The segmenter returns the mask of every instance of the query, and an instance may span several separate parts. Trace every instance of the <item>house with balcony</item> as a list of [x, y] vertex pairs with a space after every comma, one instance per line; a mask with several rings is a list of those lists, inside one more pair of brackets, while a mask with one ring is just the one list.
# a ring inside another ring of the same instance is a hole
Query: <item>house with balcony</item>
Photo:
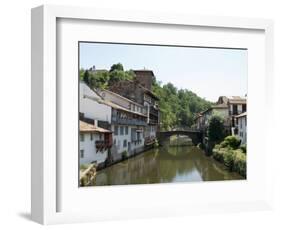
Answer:
[[225, 130], [226, 133], [230, 133], [231, 129], [231, 126], [228, 113], [228, 106], [224, 104], [215, 104], [217, 105], [212, 105], [211, 107], [204, 111], [200, 113], [200, 115], [195, 118], [197, 123], [197, 126], [203, 131], [207, 129], [209, 125], [210, 119], [212, 116], [217, 115], [221, 117], [223, 119]]
[[247, 99], [246, 97], [236, 96], [220, 96], [217, 102], [217, 104], [224, 104], [228, 106], [228, 109], [229, 119], [231, 122], [231, 131], [232, 135], [236, 135], [238, 130], [237, 116], [247, 111]]
[[144, 131], [145, 145], [150, 145], [155, 142], [156, 134], [159, 129], [160, 123], [160, 113], [158, 105], [159, 98], [152, 92], [152, 83], [154, 76], [155, 78], [153, 71], [144, 69], [142, 70], [134, 70], [135, 76], [135, 81], [126, 80], [120, 81], [111, 86], [110, 87], [110, 91], [114, 92], [117, 94], [121, 95], [126, 98], [130, 99], [132, 101], [136, 102], [144, 107], [147, 114], [147, 120], [146, 118], [147, 125]]
[[122, 152], [127, 152], [129, 156], [136, 154], [144, 150], [144, 131], [147, 124], [148, 111], [146, 107], [136, 102], [129, 99], [109, 90], [103, 90], [99, 89], [98, 91], [102, 97], [105, 104], [111, 106], [112, 110], [111, 125], [111, 129], [113, 132], [113, 147], [111, 151], [112, 161], [116, 161], [122, 159]]
[[96, 163], [98, 168], [103, 167], [108, 157], [108, 152], [112, 145], [112, 132], [109, 130], [104, 129], [96, 126], [96, 125], [80, 120], [79, 122], [80, 136], [80, 165], [85, 164]]

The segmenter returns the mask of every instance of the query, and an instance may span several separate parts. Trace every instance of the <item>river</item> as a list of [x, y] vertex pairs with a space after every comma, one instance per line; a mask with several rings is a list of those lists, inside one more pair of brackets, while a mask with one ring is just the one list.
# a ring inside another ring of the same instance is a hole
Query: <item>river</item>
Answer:
[[230, 172], [220, 163], [209, 157], [207, 157], [203, 151], [197, 147], [193, 146], [172, 147], [168, 145], [157, 148], [151, 149], [137, 156], [116, 164], [97, 172], [96, 179], [92, 183], [92, 185], [100, 186], [103, 185], [114, 185], [137, 184], [164, 183], [173, 182], [188, 182], [209, 181], [232, 180], [244, 179], [240, 175], [234, 172]]

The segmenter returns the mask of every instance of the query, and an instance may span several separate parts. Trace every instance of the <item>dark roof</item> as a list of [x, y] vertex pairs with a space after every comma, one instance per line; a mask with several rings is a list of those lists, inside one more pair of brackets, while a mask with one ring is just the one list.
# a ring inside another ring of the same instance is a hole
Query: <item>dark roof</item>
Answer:
[[142, 69], [138, 70], [134, 70], [132, 71], [136, 73], [141, 72], [149, 72], [154, 76], [155, 76], [152, 70], [145, 69]]

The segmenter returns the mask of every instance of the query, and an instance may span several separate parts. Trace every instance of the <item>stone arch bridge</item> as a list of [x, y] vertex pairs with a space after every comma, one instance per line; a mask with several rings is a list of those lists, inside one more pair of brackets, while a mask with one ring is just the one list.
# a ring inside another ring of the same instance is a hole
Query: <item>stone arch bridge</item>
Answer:
[[162, 144], [164, 140], [168, 138], [173, 135], [185, 135], [189, 137], [192, 141], [194, 145], [196, 145], [200, 143], [202, 143], [203, 139], [203, 131], [198, 129], [188, 128], [180, 130], [162, 131], [158, 132], [158, 137], [160, 144]]

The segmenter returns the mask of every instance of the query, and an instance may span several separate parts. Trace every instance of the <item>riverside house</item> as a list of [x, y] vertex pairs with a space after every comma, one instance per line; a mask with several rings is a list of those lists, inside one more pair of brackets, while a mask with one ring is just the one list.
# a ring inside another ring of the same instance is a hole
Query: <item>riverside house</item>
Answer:
[[208, 128], [210, 119], [213, 115], [218, 115], [223, 118], [224, 122], [224, 126], [226, 131], [230, 133], [230, 124], [229, 115], [228, 106], [224, 104], [219, 104], [211, 106], [209, 109], [208, 109], [204, 111], [197, 115], [196, 119], [195, 117], [196, 127], [204, 131], [205, 130]]
[[84, 82], [80, 82], [80, 91], [79, 95], [80, 99], [79, 119], [80, 137], [80, 164], [97, 163], [98, 167], [102, 167], [105, 163], [108, 156], [109, 151], [112, 145], [112, 133], [110, 129], [111, 117], [111, 107], [107, 105], [96, 102], [102, 98], [99, 95], [88, 87]]
[[212, 106], [208, 109], [198, 114], [195, 118], [195, 127], [201, 130], [206, 131], [209, 125], [210, 118], [215, 114], [220, 116], [223, 118], [226, 134], [234, 135], [238, 135], [242, 142], [240, 143], [246, 143], [246, 115], [247, 103], [245, 97], [235, 96], [225, 97], [227, 96], [220, 96], [216, 104]]
[[[128, 157], [138, 153], [144, 150], [144, 131], [147, 124], [147, 111], [145, 107], [118, 94], [105, 90], [91, 90], [84, 82], [80, 82], [80, 163], [89, 163], [96, 162], [101, 166], [105, 165], [105, 162], [112, 163], [121, 160], [124, 154]], [[92, 133], [102, 133], [109, 133], [109, 135], [105, 134], [97, 136]], [[86, 131], [83, 129], [87, 126], [89, 130], [86, 136]], [[88, 151], [92, 152], [91, 158], [89, 156]], [[98, 154], [103, 154], [103, 157], [102, 157]]]
[[145, 107], [147, 114], [147, 121], [146, 119], [147, 125], [144, 131], [145, 144], [146, 146], [150, 145], [154, 143], [156, 139], [156, 134], [159, 129], [160, 119], [160, 114], [158, 104], [159, 99], [152, 91], [152, 83], [154, 76], [155, 78], [153, 71], [144, 69], [142, 70], [133, 70], [136, 76], [134, 81], [126, 80], [120, 81], [110, 87], [110, 91], [114, 92], [137, 103]]
[[111, 148], [112, 144], [112, 132], [108, 130], [98, 127], [96, 125], [79, 120], [80, 132], [80, 164], [84, 164], [95, 163], [100, 167], [103, 166], [103, 165], [106, 160], [108, 156], [108, 150]]
[[241, 144], [246, 144], [247, 140], [247, 112], [245, 112], [237, 116], [236, 117], [237, 121], [238, 133], [237, 135], [241, 141]]
[[111, 161], [117, 161], [121, 159], [123, 154], [127, 154], [127, 156], [131, 156], [136, 154], [144, 150], [144, 131], [147, 124], [147, 111], [146, 107], [120, 95], [108, 90], [98, 90], [103, 99], [103, 103], [107, 105], [111, 106], [112, 110], [111, 125], [111, 129], [113, 132], [113, 145], [111, 151]]
[[232, 135], [236, 135], [237, 133], [238, 128], [237, 123], [237, 118], [236, 120], [237, 115], [239, 115], [247, 111], [247, 101], [246, 97], [234, 96], [228, 96], [230, 97], [224, 96], [220, 96], [217, 102], [217, 104], [224, 104], [228, 106], [229, 116], [229, 118], [231, 122], [231, 131]]

